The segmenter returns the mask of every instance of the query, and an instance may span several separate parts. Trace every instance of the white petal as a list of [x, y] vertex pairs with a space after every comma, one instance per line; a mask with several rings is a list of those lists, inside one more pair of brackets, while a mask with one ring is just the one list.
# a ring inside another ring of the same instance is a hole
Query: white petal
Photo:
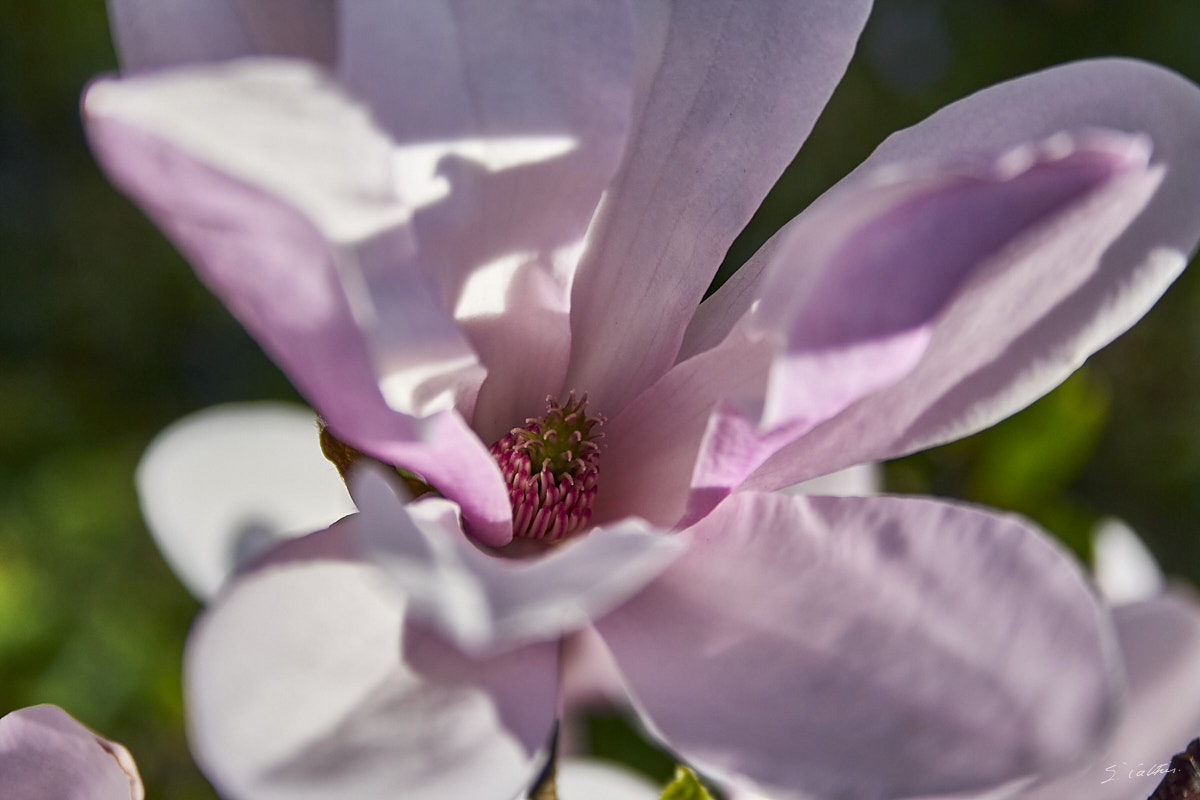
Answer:
[[563, 800], [657, 800], [662, 794], [648, 779], [618, 765], [595, 759], [577, 758], [566, 758], [559, 761], [557, 778], [559, 797]]
[[326, 527], [355, 509], [336, 468], [321, 455], [315, 414], [301, 406], [279, 403], [248, 403], [217, 406], [186, 417], [161, 432], [150, 445], [137, 468], [136, 485], [146, 523], [170, 566], [197, 598], [210, 598], [235, 570], [281, 539], [302, 535]]
[[[554, 644], [524, 647], [494, 658], [471, 659], [407, 619], [404, 601], [371, 565], [354, 560], [345, 552], [344, 531], [336, 528], [291, 544], [291, 560], [266, 565], [233, 582], [198, 622], [188, 644], [185, 670], [192, 751], [208, 777], [226, 796], [259, 800], [347, 800], [476, 798], [480, 800], [509, 800], [536, 775], [555, 716], [557, 654]], [[312, 559], [297, 551], [311, 544]]]
[[1100, 521], [1092, 531], [1093, 541], [1094, 576], [1101, 592], [1109, 602], [1115, 605], [1150, 599], [1162, 591], [1164, 584], [1163, 576], [1153, 556], [1144, 543], [1130, 527], [1122, 521], [1114, 518], [1107, 518]]

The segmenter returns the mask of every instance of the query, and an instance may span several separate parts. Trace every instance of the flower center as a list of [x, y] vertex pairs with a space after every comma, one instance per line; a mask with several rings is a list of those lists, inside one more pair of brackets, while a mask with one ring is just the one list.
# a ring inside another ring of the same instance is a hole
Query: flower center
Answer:
[[585, 527], [591, 516], [591, 506], [596, 494], [601, 433], [604, 416], [586, 414], [586, 394], [576, 400], [573, 390], [564, 404], [551, 397], [547, 397], [547, 412], [543, 418], [528, 418], [524, 427], [514, 428], [489, 448], [500, 467], [507, 485], [513, 512], [513, 536], [552, 542], [560, 541]]

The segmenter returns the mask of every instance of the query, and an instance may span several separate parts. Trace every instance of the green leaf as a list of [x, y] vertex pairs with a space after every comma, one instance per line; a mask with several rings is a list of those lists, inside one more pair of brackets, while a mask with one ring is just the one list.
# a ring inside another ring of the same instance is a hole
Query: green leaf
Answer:
[[693, 772], [682, 764], [676, 767], [674, 779], [664, 790], [661, 800], [713, 800], [712, 796], [707, 791]]

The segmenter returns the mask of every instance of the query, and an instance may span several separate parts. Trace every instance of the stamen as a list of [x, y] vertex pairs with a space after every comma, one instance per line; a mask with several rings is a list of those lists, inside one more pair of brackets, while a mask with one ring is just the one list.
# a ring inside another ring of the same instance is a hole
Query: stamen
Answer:
[[[513, 429], [492, 445], [491, 450], [509, 486], [509, 496], [513, 511], [514, 536], [551, 542], [560, 541], [584, 528], [591, 517], [591, 506], [596, 494], [600, 448], [598, 441], [604, 436], [599, 429], [605, 421], [602, 415], [587, 415], [585, 394], [577, 400], [573, 390], [562, 405], [551, 397], [547, 397], [547, 414], [541, 419], [529, 418], [523, 427]], [[533, 472], [534, 464], [539, 465], [538, 472]]]

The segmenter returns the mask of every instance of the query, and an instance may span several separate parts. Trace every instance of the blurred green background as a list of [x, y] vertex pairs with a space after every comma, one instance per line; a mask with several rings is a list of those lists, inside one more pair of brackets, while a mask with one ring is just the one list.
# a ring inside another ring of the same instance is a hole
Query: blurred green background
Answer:
[[[0, 0], [0, 477], [0, 713], [37, 702], [59, 703], [84, 722], [129, 746], [141, 766], [150, 798], [213, 798], [185, 752], [179, 674], [181, 644], [197, 607], [164, 566], [141, 522], [132, 487], [132, 471], [149, 438], [176, 417], [220, 401], [295, 397], [287, 383], [191, 274], [184, 262], [128, 202], [109, 187], [89, 158], [78, 120], [78, 94], [88, 78], [116, 66], [101, 2]], [[966, 498], [1027, 514], [1058, 534], [1086, 559], [1088, 529], [1101, 514], [1119, 515], [1144, 536], [1167, 572], [1200, 583], [1200, 272], [1194, 264], [1147, 318], [1053, 394], [1016, 417], [974, 438], [887, 465], [889, 489]], [[728, 265], [738, 265], [775, 229], [860, 160], [890, 131], [916, 122], [946, 102], [994, 82], [1074, 58], [1119, 54], [1154, 60], [1200, 82], [1200, 2], [1188, 0], [880, 0], [843, 85], [805, 148], [731, 253]], [[599, 747], [663, 776], [668, 763], [641, 749], [619, 722], [601, 718], [590, 725]]]

